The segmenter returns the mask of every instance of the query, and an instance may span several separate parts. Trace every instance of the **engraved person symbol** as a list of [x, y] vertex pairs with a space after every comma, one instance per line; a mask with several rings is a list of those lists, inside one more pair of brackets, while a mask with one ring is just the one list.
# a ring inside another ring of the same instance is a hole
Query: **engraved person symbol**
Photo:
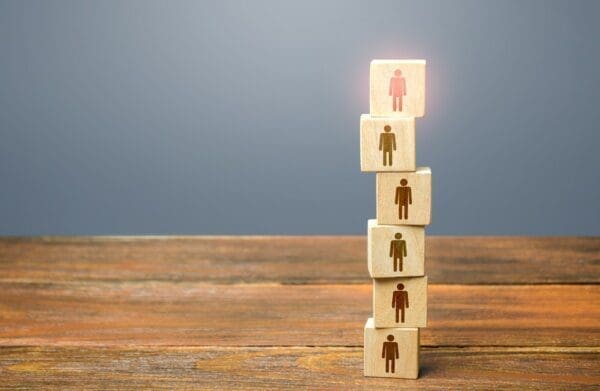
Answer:
[[389, 94], [392, 98], [393, 111], [403, 111], [403, 98], [406, 94], [406, 83], [404, 78], [400, 69], [396, 69], [394, 72], [394, 76], [390, 79], [389, 88]]
[[395, 134], [391, 130], [391, 126], [385, 124], [384, 129], [384, 133], [380, 133], [379, 140], [379, 149], [383, 154], [383, 166], [392, 165], [393, 157], [393, 153], [396, 149], [396, 141]]
[[399, 358], [399, 352], [398, 343], [394, 341], [394, 336], [390, 334], [387, 337], [387, 342], [383, 342], [382, 358], [385, 358], [386, 373], [390, 373], [390, 363], [391, 365], [391, 372], [394, 373], [395, 371], [395, 360]]
[[400, 283], [397, 286], [397, 290], [393, 292], [392, 303], [392, 308], [395, 308], [395, 319], [396, 323], [398, 323], [400, 319], [403, 324], [405, 320], [405, 309], [409, 308], [408, 292], [404, 290], [404, 285]]
[[403, 260], [407, 255], [407, 250], [406, 241], [402, 239], [402, 233], [396, 233], [394, 237], [395, 239], [391, 240], [390, 245], [389, 255], [393, 260], [393, 267], [394, 272], [399, 271], [403, 271]]
[[395, 196], [395, 204], [397, 204], [399, 208], [399, 219], [402, 220], [404, 215], [404, 219], [408, 219], [408, 208], [411, 203], [412, 205], [412, 196], [411, 187], [407, 186], [409, 182], [405, 179], [401, 179], [399, 187], [396, 187]]

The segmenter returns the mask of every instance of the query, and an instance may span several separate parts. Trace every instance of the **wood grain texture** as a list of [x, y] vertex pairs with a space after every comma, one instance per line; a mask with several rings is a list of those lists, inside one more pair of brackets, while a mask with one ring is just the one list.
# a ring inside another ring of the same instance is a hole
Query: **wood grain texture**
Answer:
[[[2, 298], [0, 305], [0, 345], [8, 346], [27, 345], [144, 345], [297, 346], [361, 346], [364, 321], [371, 315], [371, 285], [298, 285], [256, 284], [218, 285], [202, 283], [141, 282], [105, 283], [6, 283], [0, 283]], [[421, 343], [425, 346], [600, 346], [600, 289], [597, 285], [490, 286], [430, 285], [428, 328], [422, 330]]]
[[[188, 281], [224, 283], [250, 282], [269, 282], [301, 284], [318, 283], [370, 283], [366, 262], [366, 237], [360, 236], [261, 237], [247, 236], [243, 237], [150, 237], [0, 238], [0, 281], [46, 282], [67, 281]], [[481, 284], [600, 283], [600, 237], [436, 237], [426, 236], [426, 270], [430, 283], [459, 284]]]
[[430, 327], [422, 330], [421, 372], [419, 381], [364, 378], [362, 374], [363, 324], [371, 314], [371, 283], [366, 268], [366, 237], [186, 237], [0, 238], [0, 388], [89, 389], [131, 388], [272, 389], [316, 388], [321, 389], [474, 389], [576, 389], [598, 389], [600, 346], [600, 238], [426, 237], [426, 272], [431, 283], [428, 294]]
[[421, 352], [421, 368], [419, 380], [368, 378], [362, 376], [363, 348], [299, 347], [183, 347], [92, 348], [64, 347], [0, 348], [0, 387], [8, 389], [21, 388], [48, 388], [102, 390], [111, 389], [162, 389], [185, 388], [208, 389], [376, 389], [380, 390], [405, 389], [456, 390], [475, 389], [597, 389], [600, 380], [599, 349], [566, 349], [562, 351], [543, 351], [523, 348], [503, 349], [479, 348], [424, 348]]

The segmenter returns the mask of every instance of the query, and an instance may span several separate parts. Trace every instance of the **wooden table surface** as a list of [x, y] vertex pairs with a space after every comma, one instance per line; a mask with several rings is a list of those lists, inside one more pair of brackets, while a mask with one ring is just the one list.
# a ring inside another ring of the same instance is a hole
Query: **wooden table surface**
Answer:
[[371, 313], [371, 285], [366, 266], [366, 239], [362, 236], [248, 237], [162, 237], [0, 238], [0, 388], [42, 388], [109, 389], [113, 388], [284, 389], [469, 389], [512, 388], [599, 389], [600, 378], [600, 238], [532, 237], [426, 237], [426, 272], [429, 277], [429, 327], [422, 330], [421, 372], [419, 380], [379, 379], [362, 377], [363, 324]]

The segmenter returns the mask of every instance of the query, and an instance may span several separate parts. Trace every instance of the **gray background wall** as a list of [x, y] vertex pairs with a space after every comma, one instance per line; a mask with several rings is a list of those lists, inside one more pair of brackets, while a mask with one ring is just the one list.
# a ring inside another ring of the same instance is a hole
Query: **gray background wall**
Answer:
[[223, 233], [334, 234], [364, 234], [367, 218], [374, 216], [374, 175], [359, 172], [358, 127], [360, 113], [368, 112], [368, 69], [372, 58], [424, 58], [428, 60], [428, 114], [417, 122], [417, 164], [432, 166], [434, 186], [432, 234], [463, 234], [600, 235], [600, 107], [600, 1], [233, 1], [0, 1], [0, 235], [75, 234], [219, 234]]

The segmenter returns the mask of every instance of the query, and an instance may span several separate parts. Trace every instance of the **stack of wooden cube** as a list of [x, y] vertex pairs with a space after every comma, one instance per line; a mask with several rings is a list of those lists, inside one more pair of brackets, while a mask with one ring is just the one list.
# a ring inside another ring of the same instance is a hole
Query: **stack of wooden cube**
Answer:
[[424, 116], [425, 100], [425, 72], [426, 62], [422, 60], [373, 60], [370, 66], [370, 114], [362, 114], [360, 122], [361, 171], [376, 172], [376, 220], [368, 220], [368, 269], [373, 281], [373, 317], [368, 319], [364, 331], [364, 376], [408, 378], [417, 379], [419, 371], [419, 329], [427, 325], [427, 280], [424, 269], [424, 246], [425, 226], [430, 223], [431, 203], [431, 169], [416, 167], [415, 118]]

